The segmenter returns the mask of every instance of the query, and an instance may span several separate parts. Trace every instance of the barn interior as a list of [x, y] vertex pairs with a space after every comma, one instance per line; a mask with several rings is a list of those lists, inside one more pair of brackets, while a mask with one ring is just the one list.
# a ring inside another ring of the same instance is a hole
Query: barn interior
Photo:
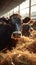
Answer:
[[33, 0], [0, 0], [0, 65], [36, 65], [36, 0], [31, 1]]
[[[24, 1], [26, 0], [20, 0], [22, 1], [18, 0], [2, 0], [4, 1], [0, 0], [0, 15], [2, 15], [10, 10], [14, 8], [20, 4]], [[3, 11], [3, 12], [2, 13], [2, 11]]]

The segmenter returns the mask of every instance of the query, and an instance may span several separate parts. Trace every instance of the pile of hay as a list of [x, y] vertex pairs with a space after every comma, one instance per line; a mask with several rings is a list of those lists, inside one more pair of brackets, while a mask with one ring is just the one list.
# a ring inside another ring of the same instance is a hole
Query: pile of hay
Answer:
[[[13, 49], [13, 50], [9, 51], [7, 50], [7, 53], [6, 54], [1, 54], [3, 58], [4, 57], [3, 60], [0, 62], [0, 65], [36, 65], [36, 40], [31, 39], [27, 37], [22, 37], [21, 39], [19, 39], [19, 41], [18, 41], [19, 44], [18, 45], [16, 45], [16, 48]], [[31, 53], [30, 53], [31, 52]], [[5, 57], [4, 56], [5, 56]]]
[[27, 48], [30, 52], [36, 53], [36, 41], [35, 41], [31, 43]]

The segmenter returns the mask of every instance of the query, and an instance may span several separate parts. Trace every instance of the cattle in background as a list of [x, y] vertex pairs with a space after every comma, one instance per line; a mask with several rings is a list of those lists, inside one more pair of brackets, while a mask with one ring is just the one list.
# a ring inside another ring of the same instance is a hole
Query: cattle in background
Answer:
[[27, 23], [30, 22], [31, 19], [28, 17], [27, 17], [23, 19], [23, 23]]
[[36, 29], [36, 21], [35, 21], [32, 26], [35, 31]]
[[23, 18], [22, 30], [22, 35], [29, 36], [30, 36], [30, 33], [33, 29], [30, 24], [30, 20], [32, 20], [28, 17], [27, 16], [24, 20]]

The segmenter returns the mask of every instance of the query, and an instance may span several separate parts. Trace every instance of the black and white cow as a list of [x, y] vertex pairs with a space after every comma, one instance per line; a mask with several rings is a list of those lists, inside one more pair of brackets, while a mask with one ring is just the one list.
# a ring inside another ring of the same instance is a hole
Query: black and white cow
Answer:
[[[13, 14], [12, 17], [11, 15], [9, 20], [4, 19], [6, 18], [2, 18], [1, 17], [0, 22], [3, 22], [3, 24], [0, 24], [0, 50], [1, 50], [7, 47], [7, 48], [11, 49], [9, 48], [16, 45], [16, 42], [13, 38], [11, 41], [11, 34], [12, 36], [13, 32], [22, 30], [21, 29], [21, 20], [18, 16], [18, 14]], [[5, 21], [6, 24], [4, 24]]]

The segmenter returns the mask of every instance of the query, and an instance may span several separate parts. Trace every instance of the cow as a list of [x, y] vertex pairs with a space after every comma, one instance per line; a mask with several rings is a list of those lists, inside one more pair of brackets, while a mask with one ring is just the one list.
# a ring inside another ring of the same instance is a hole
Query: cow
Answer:
[[31, 25], [30, 24], [30, 20], [32, 20], [28, 17], [27, 16], [24, 20], [23, 18], [22, 29], [22, 35], [28, 36], [32, 35], [30, 33], [33, 29]]
[[35, 21], [32, 26], [35, 31], [36, 29], [36, 21]]
[[[10, 48], [16, 45], [16, 42], [13, 38], [11, 41], [11, 34], [12, 36], [13, 32], [22, 30], [21, 29], [21, 20], [18, 15], [19, 14], [14, 14], [11, 16], [10, 17], [7, 21], [5, 18], [1, 18], [0, 21], [0, 22], [3, 22], [3, 24], [0, 24], [0, 50], [3, 50], [5, 48], [12, 49]], [[2, 20], [3, 21], [1, 21], [1, 20]], [[4, 24], [5, 23], [7, 24]]]

